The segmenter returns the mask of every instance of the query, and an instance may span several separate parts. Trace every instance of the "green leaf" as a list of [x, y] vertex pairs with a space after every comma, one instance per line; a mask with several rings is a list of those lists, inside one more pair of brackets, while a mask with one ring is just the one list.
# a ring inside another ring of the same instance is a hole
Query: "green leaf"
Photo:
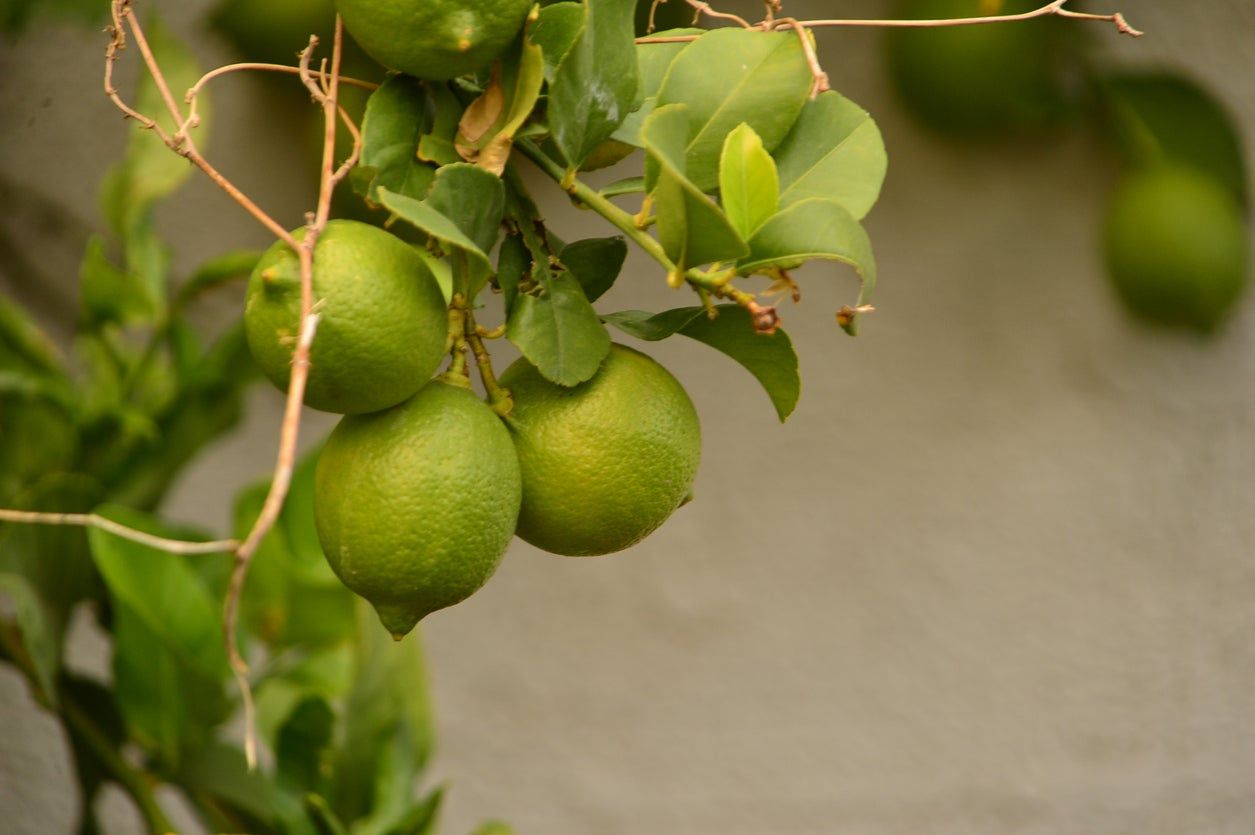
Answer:
[[[87, 531], [93, 557], [114, 601], [129, 608], [165, 649], [191, 668], [210, 678], [224, 677], [228, 672], [226, 656], [221, 637], [221, 622], [217, 602], [213, 600], [197, 573], [187, 564], [189, 558], [167, 553], [117, 536], [96, 528]], [[168, 534], [146, 516], [122, 507], [104, 506], [95, 511], [100, 515], [129, 527], [162, 535]]]
[[647, 161], [646, 179], [655, 203], [659, 240], [668, 256], [680, 270], [708, 263], [740, 258], [747, 253], [746, 245], [721, 209], [685, 175], [685, 142], [688, 135], [689, 121], [683, 105], [670, 105], [656, 109], [646, 122], [642, 135], [646, 145]]
[[571, 166], [578, 167], [601, 142], [609, 138], [638, 103], [639, 78], [633, 32], [635, 0], [588, 0], [583, 6], [584, 19], [582, 28], [554, 70], [548, 96], [548, 117], [554, 140]]
[[543, 295], [521, 295], [516, 299], [507, 324], [507, 337], [546, 378], [562, 386], [573, 386], [592, 378], [609, 351], [610, 338], [575, 277], [569, 273], [552, 273], [537, 270]]
[[828, 91], [806, 104], [789, 134], [775, 150], [774, 154], [779, 171], [781, 188], [780, 205], [785, 207], [809, 198], [823, 198], [842, 204], [855, 219], [863, 219], [878, 198], [887, 167], [887, 156], [879, 129], [867, 112], [835, 91]]
[[1154, 163], [1165, 157], [1172, 161], [1187, 164], [1209, 174], [1228, 187], [1245, 204], [1248, 199], [1248, 182], [1243, 140], [1231, 116], [1211, 92], [1192, 80], [1171, 72], [1154, 71], [1118, 74], [1102, 80], [1101, 89], [1106, 94], [1116, 138], [1127, 158], [1137, 164]]
[[542, 49], [544, 68], [544, 79], [551, 84], [559, 64], [584, 28], [584, 10], [580, 2], [556, 2], [541, 8], [537, 21], [531, 32], [531, 41]]
[[297, 704], [279, 731], [275, 748], [276, 781], [281, 789], [300, 795], [310, 792], [321, 792], [327, 781], [327, 774], [336, 715], [324, 699], [312, 695]]
[[[469, 260], [472, 275], [487, 276], [492, 270], [487, 254], [452, 220], [430, 204], [380, 188], [378, 194], [380, 203], [399, 218], [414, 226], [438, 243], [447, 254], [455, 252], [464, 253]], [[482, 210], [468, 206], [468, 217], [475, 217]], [[481, 179], [479, 188], [483, 189], [487, 182]], [[487, 172], [480, 172], [491, 177]]]
[[63, 377], [63, 363], [54, 342], [37, 326], [32, 318], [15, 303], [0, 294], [0, 368], [23, 367], [30, 370]]
[[[409, 808], [414, 794], [414, 782], [431, 752], [432, 726], [421, 646], [416, 632], [403, 641], [395, 641], [379, 626], [377, 617], [365, 602], [359, 602], [356, 659], [352, 688], [342, 711], [344, 724], [343, 741], [334, 761], [333, 807], [344, 820], [356, 820], [377, 809]], [[381, 793], [381, 789], [403, 787], [403, 804]], [[380, 757], [383, 748], [396, 745], [406, 754], [398, 758]], [[388, 779], [379, 780], [381, 766], [388, 768]], [[384, 823], [376, 817], [371, 818], [378, 826]]]
[[[639, 134], [645, 120], [655, 107], [658, 92], [672, 63], [689, 43], [686, 42], [652, 43], [636, 44], [637, 58], [641, 81], [641, 104], [623, 122], [611, 137], [639, 148], [644, 146]], [[652, 37], [691, 35], [701, 35], [706, 30], [694, 28], [687, 28], [655, 33]]]
[[732, 225], [743, 239], [747, 240], [764, 221], [777, 212], [779, 199], [779, 187], [776, 165], [763, 146], [761, 139], [748, 124], [743, 123], [727, 136], [721, 157], [720, 172], [720, 197], [723, 209]]
[[403, 75], [389, 77], [369, 98], [362, 123], [362, 146], [361, 157], [353, 176], [354, 185], [361, 195], [378, 204], [378, 189], [382, 188], [420, 200], [425, 198], [435, 177], [435, 167], [418, 160], [417, 151], [421, 139], [432, 131], [435, 100], [428, 93], [428, 83]]
[[94, 324], [108, 322], [125, 323], [147, 320], [157, 314], [161, 299], [152, 297], [151, 287], [111, 264], [104, 253], [104, 239], [95, 234], [89, 240], [80, 268], [80, 298], [86, 320]]
[[9, 596], [15, 611], [16, 622], [24, 650], [33, 668], [40, 695], [55, 707], [58, 699], [56, 679], [60, 663], [59, 655], [58, 638], [45, 603], [27, 578], [19, 574], [10, 572], [0, 572], [0, 596]]
[[750, 254], [737, 263], [737, 269], [742, 275], [796, 267], [811, 259], [834, 260], [848, 264], [856, 270], [863, 282], [858, 304], [868, 301], [876, 283], [876, 265], [869, 239], [864, 229], [843, 206], [832, 201], [812, 198], [794, 203], [774, 216], [761, 226], [749, 242]]
[[688, 177], [704, 192], [717, 186], [720, 155], [726, 135], [743, 122], [753, 128], [770, 152], [785, 138], [808, 98], [813, 79], [799, 39], [794, 33], [766, 33], [736, 28], [724, 28], [708, 32], [690, 44], [673, 60], [657, 96], [657, 108], [673, 104], [686, 104], [689, 126], [686, 149]]
[[499, 237], [505, 201], [504, 187], [500, 178], [480, 167], [466, 163], [441, 166], [438, 172], [426, 204], [450, 219], [481, 254], [490, 251]]
[[[313, 487], [317, 458], [317, 449], [300, 460], [294, 471], [292, 482], [278, 521], [260, 544], [254, 557], [242, 602], [242, 614], [249, 631], [275, 650], [293, 647], [308, 649], [345, 640], [354, 633], [355, 618], [353, 597], [342, 585], [328, 566], [318, 541], [313, 516]], [[241, 539], [251, 529], [263, 506], [269, 486], [269, 480], [252, 485], [236, 498], [235, 533]]]
[[506, 317], [508, 318], [513, 309], [518, 292], [519, 285], [531, 265], [531, 259], [526, 246], [519, 235], [511, 234], [504, 239], [498, 253], [498, 263], [496, 281], [503, 294], [503, 303]]
[[656, 341], [678, 333], [708, 345], [726, 354], [750, 371], [767, 392], [782, 423], [794, 411], [800, 395], [800, 380], [797, 356], [788, 336], [782, 328], [770, 335], [757, 332], [747, 311], [736, 305], [719, 305], [717, 319], [709, 319], [703, 307], [680, 308], [653, 315], [644, 311], [626, 311], [605, 316], [606, 321], [628, 334], [650, 341]]
[[586, 239], [569, 243], [558, 252], [560, 261], [577, 280], [589, 302], [594, 302], [610, 289], [620, 273], [627, 255], [627, 246], [623, 237], [614, 237]]
[[262, 254], [261, 250], [239, 249], [215, 257], [203, 263], [179, 288], [173, 307], [178, 309], [183, 307], [204, 293], [214, 290], [231, 281], [250, 275]]
[[514, 835], [514, 830], [508, 825], [499, 821], [487, 821], [479, 826], [472, 835]]
[[408, 811], [397, 824], [388, 829], [384, 835], [429, 835], [435, 832], [444, 793], [443, 789], [437, 789]]
[[304, 801], [305, 808], [318, 835], [348, 835], [347, 829], [322, 796], [314, 794], [307, 794]]

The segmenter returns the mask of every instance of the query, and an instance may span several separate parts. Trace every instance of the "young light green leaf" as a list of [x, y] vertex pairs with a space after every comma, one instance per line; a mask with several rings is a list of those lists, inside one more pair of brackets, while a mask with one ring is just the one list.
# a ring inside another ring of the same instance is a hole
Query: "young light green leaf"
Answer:
[[[858, 303], [863, 304], [869, 299], [876, 282], [876, 265], [870, 242], [864, 229], [843, 206], [832, 201], [810, 198], [790, 205], [763, 224], [750, 240], [750, 254], [737, 263], [738, 272], [743, 275], [779, 269], [792, 269], [811, 259], [839, 261], [852, 266], [860, 276], [862, 285]], [[852, 334], [857, 332], [856, 316], [846, 328]]]
[[599, 144], [611, 136], [627, 116], [638, 104], [639, 77], [633, 32], [635, 0], [589, 0], [583, 5], [584, 19], [582, 28], [554, 70], [548, 96], [548, 117], [554, 140], [571, 166], [578, 167]]
[[720, 199], [724, 211], [732, 225], [743, 239], [748, 240], [763, 222], [777, 212], [779, 197], [779, 185], [775, 163], [765, 149], [760, 138], [748, 124], [743, 123], [727, 135], [722, 152], [720, 168]]
[[610, 338], [575, 277], [569, 273], [550, 274], [547, 270], [536, 272], [544, 295], [519, 295], [507, 323], [507, 337], [546, 378], [562, 386], [573, 386], [591, 378], [609, 351]]
[[718, 261], [734, 260], [746, 254], [746, 245], [721, 209], [685, 175], [685, 146], [690, 123], [683, 105], [669, 105], [655, 110], [647, 120], [642, 133], [647, 153], [646, 181], [654, 200], [659, 240], [669, 258], [681, 269]]
[[428, 92], [427, 83], [404, 75], [388, 78], [369, 98], [362, 124], [362, 146], [361, 157], [353, 176], [354, 185], [361, 194], [373, 202], [378, 202], [378, 189], [382, 187], [399, 194], [421, 200], [425, 198], [435, 176], [435, 168], [419, 160], [416, 153], [420, 140], [432, 131], [432, 98]]
[[780, 203], [783, 208], [808, 198], [823, 198], [842, 204], [856, 220], [863, 218], [878, 198], [887, 167], [887, 156], [879, 129], [867, 112], [835, 91], [826, 91], [815, 100], [807, 102], [790, 132], [775, 150], [774, 154], [779, 171], [781, 191]]
[[304, 806], [310, 820], [314, 824], [316, 835], [349, 835], [347, 828], [331, 808], [326, 799], [319, 795], [310, 793], [304, 797]]
[[713, 347], [740, 363], [758, 380], [768, 394], [781, 422], [785, 421], [795, 408], [800, 394], [800, 380], [797, 357], [787, 333], [782, 328], [769, 335], [757, 332], [747, 311], [736, 305], [718, 305], [716, 319], [710, 319], [702, 307], [679, 308], [657, 314], [640, 311], [625, 311], [605, 316], [606, 321], [628, 334], [650, 341], [656, 341], [678, 333]]
[[627, 255], [627, 244], [621, 236], [604, 238], [592, 238], [573, 242], [562, 247], [559, 252], [559, 260], [577, 280], [589, 302], [594, 302], [609, 290], [619, 275]]
[[766, 33], [729, 27], [710, 31], [688, 45], [671, 64], [656, 98], [657, 108], [673, 104], [686, 104], [689, 124], [686, 146], [688, 177], [704, 192], [717, 187], [719, 162], [725, 136], [742, 122], [749, 124], [761, 138], [768, 151], [774, 149], [789, 131], [808, 97], [813, 79], [798, 37], [792, 33]]
[[6, 596], [11, 600], [15, 613], [22, 646], [34, 669], [37, 685], [43, 697], [53, 706], [57, 705], [58, 695], [56, 682], [59, 665], [59, 651], [57, 637], [45, 604], [27, 578], [17, 573], [0, 570], [0, 597]]
[[472, 835], [514, 835], [514, 830], [509, 825], [499, 821], [487, 821], [479, 826]]
[[431, 835], [435, 832], [443, 799], [444, 789], [440, 788], [431, 793], [417, 804], [413, 806], [398, 820], [396, 824], [387, 829], [383, 835]]
[[15, 303], [0, 295], [0, 357], [5, 368], [11, 368], [19, 363], [32, 370], [63, 376], [63, 364], [54, 342], [39, 327], [32, 318]]

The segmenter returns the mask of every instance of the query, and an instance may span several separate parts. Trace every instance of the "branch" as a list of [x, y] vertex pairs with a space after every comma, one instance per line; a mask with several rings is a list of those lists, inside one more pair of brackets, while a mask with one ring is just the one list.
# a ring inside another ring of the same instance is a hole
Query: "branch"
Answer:
[[[768, 17], [752, 28], [768, 31], [776, 31], [788, 28], [858, 27], [863, 28], [933, 28], [1004, 23], [1054, 16], [1070, 19], [1113, 23], [1119, 33], [1140, 38], [1144, 33], [1128, 24], [1122, 13], [1102, 14], [1083, 13], [1065, 9], [1068, 0], [1053, 0], [1039, 8], [1019, 14], [956, 18], [917, 20], [889, 19], [823, 19], [799, 21], [792, 18], [774, 18], [769, 9]], [[636, 43], [666, 43], [689, 42], [697, 39], [700, 35], [677, 35], [657, 37], [648, 36], [636, 39]], [[699, 5], [689, 0], [690, 5]], [[713, 16], [728, 16], [721, 13]]]
[[310, 366], [309, 355], [320, 317], [314, 311], [312, 283], [315, 247], [329, 220], [332, 194], [336, 185], [352, 166], [360, 153], [361, 135], [353, 125], [354, 149], [349, 158], [339, 169], [334, 169], [336, 121], [341, 111], [338, 105], [339, 74], [343, 47], [343, 24], [337, 15], [332, 56], [330, 78], [323, 72], [317, 84], [310, 75], [309, 62], [319, 39], [313, 37], [301, 57], [300, 75], [324, 111], [324, 144], [317, 209], [309, 219], [304, 237], [294, 248], [299, 258], [301, 290], [300, 319], [300, 337], [294, 352], [275, 470], [262, 510], [251, 531], [237, 549], [224, 608], [224, 637], [233, 674], [240, 690], [245, 722], [245, 753], [250, 769], [256, 766], [256, 732], [255, 713], [247, 665], [239, 651], [237, 633], [239, 605], [251, 560], [262, 540], [278, 519], [289, 489], [295, 464], [301, 413]]
[[192, 542], [161, 537], [128, 527], [97, 514], [55, 513], [0, 509], [0, 522], [9, 522], [61, 526], [74, 526], [96, 528], [136, 543], [173, 554], [184, 555], [199, 555], [231, 552], [240, 544], [232, 539], [203, 542]]

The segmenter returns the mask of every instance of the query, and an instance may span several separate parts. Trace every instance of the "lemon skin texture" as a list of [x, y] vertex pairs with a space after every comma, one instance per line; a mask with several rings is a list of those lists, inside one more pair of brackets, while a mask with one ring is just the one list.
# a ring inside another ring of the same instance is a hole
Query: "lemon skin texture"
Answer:
[[[313, 295], [320, 318], [311, 351], [305, 404], [320, 410], [348, 414], [365, 413], [390, 407], [410, 397], [429, 380], [443, 358], [447, 329], [447, 307], [437, 282], [417, 252], [390, 233], [358, 221], [334, 220], [328, 223], [314, 250]], [[287, 388], [299, 326], [300, 300], [299, 262], [296, 253], [280, 241], [264, 253], [249, 280], [244, 321], [249, 350], [267, 377], [283, 391]], [[292, 233], [300, 240], [304, 238], [304, 229]]]
[[496, 569], [512, 537], [520, 503], [520, 470], [510, 435], [498, 417], [468, 389], [435, 380], [408, 401], [384, 412], [343, 418], [327, 440], [316, 469], [314, 507], [317, 533], [329, 564], [343, 584], [373, 604], [384, 626], [399, 639], [427, 614], [460, 602], [481, 587]]
[[594, 378], [568, 389], [544, 379], [524, 358], [509, 366], [500, 382], [511, 391], [515, 405], [507, 417], [522, 468], [523, 496], [517, 535], [545, 551], [570, 556], [600, 555], [628, 548], [658, 528], [688, 496], [699, 465], [701, 444], [698, 414], [683, 387], [664, 367], [640, 352], [615, 344]]
[[[886, 35], [890, 77], [904, 104], [919, 121], [938, 132], [967, 139], [992, 138], [1045, 126], [1057, 120], [1066, 108], [1056, 66], [1064, 43], [1055, 20], [1036, 20], [992, 25], [893, 30]], [[904, 0], [893, 7], [895, 19], [941, 19], [1025, 12], [1041, 5], [1033, 0], [1008, 0], [992, 3], [981, 0]]]
[[1167, 164], [1129, 174], [1118, 186], [1109, 205], [1104, 234], [1107, 272], [1121, 300], [1135, 315], [1155, 324], [1186, 327], [1205, 332], [1214, 330], [1233, 307], [1248, 281], [1250, 250], [1242, 209], [1229, 190], [1203, 173], [1185, 166]]
[[503, 52], [521, 28], [532, 5], [532, 0], [479, 0], [469, 3], [446, 0], [336, 0], [336, 6], [347, 29], [366, 53], [382, 64], [420, 78], [435, 80], [447, 80], [479, 69]]

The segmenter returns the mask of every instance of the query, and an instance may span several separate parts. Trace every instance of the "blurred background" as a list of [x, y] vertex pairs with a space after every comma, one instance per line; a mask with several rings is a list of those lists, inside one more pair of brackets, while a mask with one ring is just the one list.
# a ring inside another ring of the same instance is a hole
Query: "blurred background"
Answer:
[[[703, 419], [704, 459], [692, 503], [631, 552], [587, 561], [554, 557], [516, 541], [493, 581], [470, 600], [423, 623], [438, 731], [430, 780], [449, 784], [443, 830], [461, 833], [487, 815], [506, 819], [525, 835], [809, 835], [821, 833], [1248, 833], [1255, 829], [1255, 479], [1255, 299], [1245, 295], [1212, 332], [1157, 328], [1132, 317], [1110, 286], [1101, 251], [1103, 213], [1122, 166], [1111, 146], [1086, 127], [1040, 127], [1006, 140], [970, 142], [947, 137], [914, 118], [890, 84], [882, 31], [818, 31], [819, 54], [834, 86], [869, 110], [882, 128], [891, 163], [882, 199], [867, 220], [882, 279], [859, 338], [844, 336], [832, 315], [857, 294], [852, 274], [829, 264], [798, 273], [804, 304], [780, 309], [802, 361], [803, 398], [783, 427], [754, 381], [725, 357], [689, 339], [647, 345], [689, 390]], [[77, 265], [89, 233], [101, 225], [96, 184], [126, 144], [126, 127], [99, 90], [104, 37], [89, 27], [38, 19], [20, 40], [0, 40], [0, 290], [34, 307], [54, 334], [67, 339], [75, 320]], [[1245, 137], [1255, 136], [1255, 7], [1244, 0], [1111, 2], [1087, 9], [1124, 12], [1147, 37], [1121, 38], [1108, 25], [1070, 22], [1060, 29], [1113, 67], [1179, 70], [1213, 91]], [[306, 138], [285, 133], [285, 116], [307, 105], [302, 90], [237, 76], [218, 83], [208, 154], [289, 227], [314, 203]], [[0, 667], [0, 827], [11, 833], [71, 832], [76, 813], [67, 747], [56, 724], [32, 702], [21, 677]], [[256, 385], [240, 430], [206, 451], [176, 484], [163, 515], [226, 533], [235, 492], [270, 471], [282, 395]], [[200, 177], [163, 208], [158, 222], [184, 271], [227, 248], [268, 245], [268, 235]], [[646, 258], [632, 252], [625, 275], [597, 309], [665, 309], [682, 303]], [[154, 3], [207, 67], [237, 59], [230, 42], [206, 28], [211, 2]], [[548, 220], [567, 240], [611, 232], [539, 180]], [[797, 17], [887, 17], [889, 2], [786, 0]], [[85, 627], [74, 632], [73, 662], [87, 669], [108, 670], [102, 642]], [[139, 831], [129, 804], [116, 792], [101, 799], [114, 832]], [[242, 286], [205, 304], [206, 325], [239, 315]], [[303, 440], [313, 444], [331, 428], [330, 416], [308, 413]]]

